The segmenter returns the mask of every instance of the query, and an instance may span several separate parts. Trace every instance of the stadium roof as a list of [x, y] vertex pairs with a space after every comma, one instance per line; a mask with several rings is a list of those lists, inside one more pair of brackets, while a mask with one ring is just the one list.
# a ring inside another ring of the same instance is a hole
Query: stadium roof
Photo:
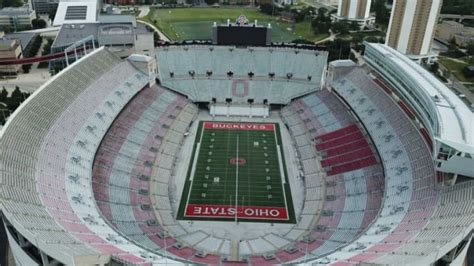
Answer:
[[80, 23], [90, 23], [97, 22], [97, 17], [99, 5], [97, 0], [61, 0], [58, 6], [55, 18], [52, 26], [59, 26], [63, 24]]
[[436, 106], [438, 119], [441, 126], [440, 131], [440, 138], [447, 141], [467, 145], [474, 145], [474, 114], [464, 102], [439, 80], [422, 67], [399, 52], [383, 44], [366, 43], [384, 55], [385, 59], [390, 61], [396, 65], [422, 87], [425, 93], [433, 99], [436, 98], [435, 105]]

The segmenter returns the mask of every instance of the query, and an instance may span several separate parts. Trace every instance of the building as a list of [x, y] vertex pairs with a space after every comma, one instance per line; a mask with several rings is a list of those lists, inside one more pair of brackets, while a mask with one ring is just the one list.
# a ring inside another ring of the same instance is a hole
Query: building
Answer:
[[33, 10], [28, 7], [10, 7], [6, 8], [0, 9], [0, 28], [6, 29], [17, 30], [28, 28], [28, 29], [32, 27], [32, 20], [36, 18], [36, 14], [34, 10]]
[[[52, 46], [52, 53], [61, 52], [69, 46], [83, 39], [92, 36], [94, 43], [98, 46], [106, 46], [118, 56], [124, 58], [134, 53], [146, 55], [150, 56], [154, 56], [154, 50], [153, 33], [148, 31], [145, 25], [137, 22], [134, 16], [126, 15], [104, 15], [98, 17], [97, 21], [92, 23], [81, 23], [63, 24]], [[53, 64], [63, 64], [65, 60], [61, 59], [53, 62]]]
[[92, 23], [97, 22], [99, 12], [101, 7], [101, 3], [96, 0], [61, 0], [58, 6], [53, 24], [53, 26], [60, 26], [63, 24]]
[[441, 42], [448, 43], [454, 40], [457, 45], [464, 47], [473, 42], [474, 42], [474, 27], [467, 27], [462, 24], [455, 21], [444, 21], [440, 24], [438, 24], [435, 33], [435, 38], [441, 41]]
[[[13, 59], [19, 59], [23, 57], [21, 45], [19, 40], [15, 39], [11, 40], [5, 39], [0, 39], [0, 60]], [[5, 75], [16, 75], [20, 69], [22, 65], [0, 65], [0, 74]]]
[[430, 62], [435, 61], [438, 54], [431, 52], [431, 48], [438, 17], [442, 4], [442, 0], [394, 0], [391, 16], [387, 33], [386, 44], [391, 47], [406, 55], [410, 58], [419, 62], [424, 61]]
[[23, 55], [28, 55], [34, 41], [38, 35], [38, 33], [30, 32], [16, 32], [14, 33], [7, 34], [3, 37], [6, 39], [13, 40], [19, 40], [21, 45]]
[[58, 6], [59, 2], [59, 0], [31, 0], [31, 6], [33, 10], [35, 10], [36, 13], [41, 14], [48, 14], [51, 12], [55, 12]]
[[339, 0], [337, 13], [332, 15], [332, 19], [335, 21], [354, 21], [358, 23], [361, 28], [371, 25], [375, 22], [375, 17], [370, 15], [371, 0]]

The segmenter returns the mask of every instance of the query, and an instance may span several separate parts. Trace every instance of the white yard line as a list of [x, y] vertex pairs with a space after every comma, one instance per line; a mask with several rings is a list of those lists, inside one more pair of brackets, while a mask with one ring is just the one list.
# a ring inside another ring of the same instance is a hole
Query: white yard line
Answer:
[[287, 213], [287, 217], [289, 220], [289, 213], [287, 203], [286, 195], [286, 191], [284, 185], [286, 182], [285, 176], [285, 172], [283, 168], [283, 162], [281, 152], [280, 145], [278, 145], [278, 141], [276, 131], [276, 125], [274, 125], [275, 142], [277, 149], [277, 153], [278, 157], [280, 174], [282, 181], [282, 190], [284, 198], [284, 202]]
[[200, 147], [200, 146], [202, 142], [203, 135], [205, 124], [205, 122], [204, 122], [201, 130], [201, 134], [199, 142], [197, 145], [196, 152], [195, 150], [193, 164], [191, 173], [190, 178], [191, 183], [189, 189], [186, 203], [186, 207], [183, 215], [185, 216], [186, 211], [187, 207], [189, 204], [190, 195], [192, 190], [193, 183], [193, 179], [195, 172], [199, 155]]
[[237, 139], [236, 160], [236, 185], [235, 202], [235, 223], [237, 223], [238, 215], [238, 178], [238, 174], [239, 156], [239, 135], [237, 135]]

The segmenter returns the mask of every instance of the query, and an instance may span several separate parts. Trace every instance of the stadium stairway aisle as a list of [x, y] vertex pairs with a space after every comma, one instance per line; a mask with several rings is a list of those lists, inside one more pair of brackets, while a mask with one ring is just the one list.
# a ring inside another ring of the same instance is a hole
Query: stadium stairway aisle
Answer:
[[[176, 156], [177, 149], [185, 131], [196, 114], [197, 109], [183, 97], [159, 87], [147, 87], [131, 100], [114, 122], [105, 136], [97, 153], [93, 169], [93, 186], [94, 194], [97, 204], [103, 215], [112, 226], [132, 240], [152, 249], [157, 250], [165, 249], [181, 257], [189, 258], [195, 251], [186, 252], [187, 248], [174, 248], [175, 240], [169, 236], [158, 220], [153, 210], [154, 202], [151, 198], [156, 196], [150, 192], [155, 191], [151, 182], [155, 165], [160, 165], [160, 157], [167, 156]], [[169, 208], [169, 203], [158, 203], [157, 208]]]
[[[313, 256], [319, 257], [345, 246], [361, 235], [374, 220], [380, 211], [383, 196], [384, 178], [382, 169], [377, 159], [377, 155], [373, 152], [368, 139], [357, 125], [344, 106], [337, 98], [328, 91], [319, 91], [295, 100], [282, 110], [282, 117], [289, 129], [299, 151], [303, 163], [312, 167], [303, 165], [307, 193], [306, 198], [307, 205], [313, 199], [314, 189], [318, 188], [322, 191], [318, 201], [322, 203], [320, 209], [314, 208], [312, 214], [316, 213], [314, 226], [311, 232], [297, 243], [298, 250], [304, 254], [308, 252]], [[319, 178], [324, 180], [322, 185], [315, 180]], [[279, 256], [280, 261], [285, 261], [285, 256]], [[313, 165], [319, 165], [316, 169]]]

